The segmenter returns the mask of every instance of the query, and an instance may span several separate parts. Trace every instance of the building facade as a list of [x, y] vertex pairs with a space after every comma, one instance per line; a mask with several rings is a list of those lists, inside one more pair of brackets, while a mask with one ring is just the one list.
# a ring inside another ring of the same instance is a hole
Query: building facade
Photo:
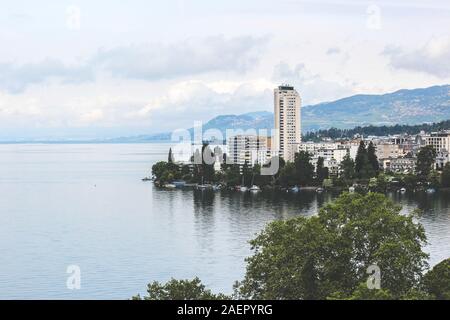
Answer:
[[298, 92], [292, 86], [282, 85], [274, 90], [274, 113], [276, 134], [274, 147], [279, 153], [280, 157], [289, 162], [294, 161], [295, 154], [298, 150], [301, 143], [301, 98]]
[[434, 132], [429, 135], [425, 136], [424, 137], [425, 145], [432, 145], [438, 153], [444, 149], [448, 151], [449, 149], [450, 151], [450, 131], [446, 130], [448, 131]]
[[270, 137], [251, 135], [236, 135], [228, 139], [227, 148], [228, 146], [227, 160], [227, 164], [236, 164], [243, 166], [246, 162], [250, 167], [257, 163], [261, 164], [265, 164], [271, 159], [274, 154], [272, 151], [272, 140]]

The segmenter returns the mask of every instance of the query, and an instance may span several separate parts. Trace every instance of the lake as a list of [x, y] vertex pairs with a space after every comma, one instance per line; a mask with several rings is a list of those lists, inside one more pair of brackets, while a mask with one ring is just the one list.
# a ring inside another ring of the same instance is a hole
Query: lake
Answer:
[[[167, 160], [168, 144], [0, 144], [0, 299], [127, 299], [138, 293], [145, 293], [147, 283], [154, 280], [166, 281], [172, 278], [190, 278], [197, 276], [214, 291], [231, 292], [233, 281], [242, 279], [245, 271], [245, 257], [251, 253], [248, 241], [270, 221], [302, 215], [314, 215], [322, 204], [333, 199], [335, 195], [328, 193], [301, 192], [295, 195], [280, 193], [243, 194], [232, 192], [201, 192], [190, 190], [163, 190], [155, 188], [151, 182], [142, 182], [141, 178], [149, 175], [152, 164], [160, 160]], [[450, 193], [439, 192], [431, 195], [423, 194], [389, 195], [403, 206], [404, 213], [419, 208], [425, 212], [419, 219], [426, 229], [429, 244], [426, 248], [432, 265], [450, 256]], [[71, 265], [79, 266], [81, 273], [81, 289], [69, 290], [66, 283], [68, 277], [67, 268]]]

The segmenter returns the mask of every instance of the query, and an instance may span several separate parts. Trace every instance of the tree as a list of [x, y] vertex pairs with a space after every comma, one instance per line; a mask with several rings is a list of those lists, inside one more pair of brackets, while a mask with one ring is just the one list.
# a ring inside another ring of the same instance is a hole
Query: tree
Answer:
[[326, 167], [324, 167], [324, 159], [325, 158], [319, 157], [317, 162], [316, 171], [316, 178], [318, 185], [322, 185], [323, 181], [329, 177], [329, 169]]
[[232, 187], [239, 185], [241, 182], [240, 169], [239, 165], [235, 164], [226, 165], [224, 172], [225, 174], [225, 183], [229, 186], [234, 186]]
[[372, 141], [371, 141], [368, 146], [367, 151], [368, 160], [372, 168], [375, 175], [378, 175], [380, 168], [378, 159], [376, 155], [376, 152], [375, 147]]
[[[149, 284], [147, 289], [148, 295], [143, 297], [144, 300], [221, 300], [230, 298], [222, 294], [215, 295], [201, 283], [200, 279], [196, 277], [192, 280], [180, 280], [172, 279], [165, 284], [162, 284], [156, 281]], [[140, 294], [131, 298], [134, 300], [141, 300]]]
[[311, 185], [313, 181], [314, 167], [311, 163], [311, 155], [307, 152], [301, 151], [295, 154], [294, 164], [295, 168], [295, 175], [297, 180], [297, 184], [302, 185]]
[[168, 163], [174, 163], [174, 159], [172, 151], [172, 148], [169, 149], [168, 158]]
[[351, 180], [354, 179], [355, 175], [355, 164], [353, 160], [348, 153], [346, 155], [340, 165], [340, 169], [342, 173], [342, 177], [347, 180]]
[[425, 231], [421, 225], [415, 223], [411, 216], [400, 215], [401, 208], [382, 194], [369, 193], [365, 195], [344, 193], [335, 202], [324, 206], [316, 217], [299, 217], [289, 220], [272, 222], [250, 243], [255, 254], [247, 259], [247, 269], [245, 277], [239, 286], [239, 292], [244, 298], [259, 299], [324, 299], [335, 296], [350, 298], [363, 282], [367, 280], [367, 270], [369, 266], [376, 265], [382, 270], [382, 288], [391, 294], [394, 299], [402, 298], [417, 287], [424, 271], [427, 267], [427, 254], [421, 250], [426, 241]]
[[355, 172], [356, 174], [360, 174], [366, 165], [368, 160], [367, 155], [367, 153], [364, 141], [362, 139], [358, 148], [356, 157], [355, 162]]
[[421, 148], [417, 155], [416, 172], [419, 177], [422, 181], [426, 181], [426, 180], [430, 173], [437, 156], [436, 151], [433, 146], [429, 145]]
[[278, 177], [278, 181], [281, 186], [283, 187], [287, 187], [294, 186], [297, 182], [296, 176], [296, 172], [294, 164], [290, 162], [287, 162], [281, 170], [280, 168], [280, 173]]
[[441, 183], [442, 187], [447, 188], [449, 188], [450, 186], [450, 163], [447, 163], [444, 168], [441, 177]]
[[152, 174], [155, 180], [159, 182], [161, 184], [163, 184], [172, 180], [180, 177], [180, 173], [178, 172], [177, 167], [175, 164], [170, 164], [166, 162], [162, 161], [161, 161], [159, 162], [158, 162], [152, 166]]
[[209, 182], [214, 181], [215, 174], [214, 167], [214, 161], [212, 163], [208, 163], [210, 159], [214, 160], [214, 155], [210, 148], [208, 144], [202, 144], [202, 150], [196, 149], [193, 156], [191, 157], [191, 161], [194, 162], [193, 175], [193, 180], [198, 183]]
[[425, 288], [425, 290], [435, 298], [441, 300], [450, 300], [450, 257], [438, 264], [430, 271], [426, 274], [423, 281]]
[[369, 162], [368, 153], [366, 149], [363, 139], [360, 143], [355, 161], [355, 173], [357, 178], [362, 179], [370, 179], [370, 178], [375, 176], [375, 172], [373, 168], [371, 163]]

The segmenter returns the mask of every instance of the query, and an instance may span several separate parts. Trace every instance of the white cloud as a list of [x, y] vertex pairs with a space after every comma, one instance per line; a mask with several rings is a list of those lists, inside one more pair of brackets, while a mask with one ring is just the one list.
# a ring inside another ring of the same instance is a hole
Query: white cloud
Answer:
[[256, 66], [268, 39], [267, 37], [257, 37], [245, 36], [230, 38], [222, 36], [210, 37], [186, 40], [171, 44], [155, 43], [140, 45], [116, 47], [112, 49], [101, 49], [92, 57], [77, 65], [67, 65], [56, 59], [46, 59], [39, 62], [22, 64], [6, 63], [0, 63], [0, 89], [16, 94], [21, 93], [30, 85], [44, 83], [54, 79], [67, 83], [93, 81], [97, 75], [105, 73], [109, 76], [122, 79], [133, 79], [151, 81], [181, 77], [189, 77], [205, 73], [232, 72], [239, 74], [245, 73]]
[[425, 73], [441, 78], [446, 79], [450, 78], [450, 36], [444, 36], [442, 37], [435, 37], [431, 39], [422, 47], [416, 50], [408, 52], [401, 48], [396, 46], [387, 46], [383, 52], [384, 55], [388, 56], [390, 60], [390, 64], [393, 68]]
[[122, 47], [106, 50], [100, 50], [91, 62], [94, 66], [111, 73], [115, 77], [136, 79], [155, 80], [185, 76], [190, 76], [210, 72], [233, 72], [244, 73], [252, 68], [258, 63], [262, 50], [268, 41], [266, 37], [256, 37], [244, 36], [232, 38], [226, 38], [222, 35], [200, 39], [191, 39], [168, 45], [156, 43], [145, 45]]
[[315, 74], [309, 71], [303, 63], [292, 66], [284, 62], [281, 62], [274, 67], [272, 79], [277, 82], [287, 83], [295, 86], [302, 96], [303, 104], [305, 105], [318, 103], [338, 99], [352, 94], [353, 92], [350, 88], [343, 84], [323, 79], [319, 74]]
[[3, 88], [7, 92], [16, 94], [21, 93], [25, 90], [27, 86], [34, 84], [41, 84], [49, 81], [53, 79], [61, 79], [65, 82], [83, 82], [88, 80], [92, 80], [92, 73], [84, 66], [68, 66], [55, 59], [47, 59], [36, 63], [28, 63], [20, 65], [12, 63], [0, 63], [0, 88]]

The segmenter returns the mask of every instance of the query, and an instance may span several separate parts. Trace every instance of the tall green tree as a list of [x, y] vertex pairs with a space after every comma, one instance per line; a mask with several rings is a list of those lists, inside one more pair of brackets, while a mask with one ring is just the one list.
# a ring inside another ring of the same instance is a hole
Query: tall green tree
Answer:
[[344, 179], [349, 180], [351, 180], [355, 178], [355, 164], [353, 160], [348, 153], [347, 153], [340, 165], [341, 175]]
[[423, 181], [425, 181], [429, 175], [435, 162], [437, 154], [436, 151], [433, 146], [429, 145], [421, 148], [417, 155], [416, 172], [419, 178]]
[[367, 281], [369, 266], [377, 266], [381, 269], [382, 288], [396, 299], [404, 297], [417, 287], [427, 266], [428, 255], [421, 250], [426, 241], [425, 231], [422, 226], [415, 223], [412, 217], [399, 214], [402, 209], [382, 194], [369, 193], [365, 195], [356, 194], [342, 194], [335, 202], [324, 206], [316, 217], [298, 217], [293, 219], [273, 222], [254, 239], [250, 242], [254, 251], [253, 255], [247, 259], [247, 271], [244, 279], [237, 288], [242, 297], [256, 299], [324, 299], [332, 296], [351, 297], [361, 284]]
[[367, 152], [368, 160], [372, 168], [375, 175], [378, 175], [380, 168], [379, 162], [376, 154], [376, 150], [374, 145], [372, 141], [371, 140], [367, 148]]
[[294, 164], [295, 168], [295, 174], [298, 185], [311, 185], [313, 181], [314, 171], [314, 167], [311, 161], [311, 155], [307, 152], [301, 151], [295, 154]]
[[172, 148], [169, 149], [168, 158], [168, 163], [174, 163], [174, 159], [172, 151]]
[[362, 140], [360, 143], [355, 161], [355, 174], [357, 178], [362, 179], [369, 179], [375, 176], [375, 173], [371, 164], [369, 161], [368, 154], [364, 141]]
[[[194, 164], [193, 169], [193, 180], [198, 183], [202, 183], [213, 182], [215, 178], [214, 163], [214, 153], [211, 149], [208, 144], [202, 144], [202, 150], [196, 149], [193, 156], [192, 155], [191, 160]], [[210, 159], [212, 159], [212, 163], [210, 163]]]
[[317, 161], [316, 170], [316, 180], [318, 185], [322, 185], [323, 181], [329, 177], [329, 171], [327, 167], [324, 167], [324, 159], [323, 157], [319, 157]]

